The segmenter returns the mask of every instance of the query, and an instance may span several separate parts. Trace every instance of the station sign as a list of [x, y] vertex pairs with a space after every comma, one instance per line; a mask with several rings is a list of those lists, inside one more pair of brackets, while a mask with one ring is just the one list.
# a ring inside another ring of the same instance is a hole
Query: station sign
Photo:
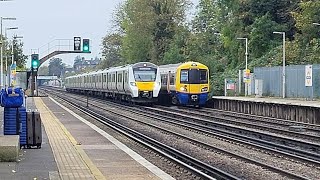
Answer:
[[235, 82], [231, 80], [227, 81], [227, 90], [235, 90]]
[[251, 82], [250, 75], [250, 69], [246, 69], [245, 71], [244, 69], [243, 78], [243, 82], [246, 83], [250, 83]]
[[11, 73], [10, 86], [15, 86], [16, 82], [16, 66], [17, 68], [16, 63], [15, 61], [13, 64], [12, 63], [10, 67]]
[[74, 37], [74, 51], [81, 51], [81, 37]]
[[311, 87], [312, 85], [312, 72], [313, 74], [312, 69], [312, 65], [306, 65], [305, 68], [305, 86], [307, 87]]

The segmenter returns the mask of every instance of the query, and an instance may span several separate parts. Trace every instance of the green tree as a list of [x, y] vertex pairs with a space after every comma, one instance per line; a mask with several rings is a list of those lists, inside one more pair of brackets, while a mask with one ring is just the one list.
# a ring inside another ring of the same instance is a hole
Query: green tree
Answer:
[[28, 57], [29, 56], [24, 55], [23, 52], [23, 42], [20, 40], [15, 40], [14, 42], [7, 40], [9, 39], [3, 38], [4, 42], [3, 41], [4, 45], [3, 51], [4, 49], [3, 55], [4, 59], [7, 59], [8, 61], [8, 67], [11, 63], [12, 64], [12, 44], [13, 42], [13, 49], [14, 61], [16, 61], [17, 65], [17, 69], [20, 70], [25, 70], [26, 66], [25, 68], [26, 61]]
[[38, 75], [42, 75], [45, 76], [49, 75], [49, 67], [47, 66], [40, 66], [39, 70], [38, 71]]
[[54, 58], [50, 59], [48, 68], [49, 70], [49, 75], [52, 75], [50, 76], [54, 75], [60, 77], [65, 66], [66, 65], [62, 63], [62, 59], [58, 58]]
[[102, 53], [103, 59], [100, 65], [99, 64], [99, 68], [106, 68], [125, 63], [123, 59], [121, 57], [121, 52], [120, 52], [122, 45], [122, 36], [117, 33], [113, 33], [115, 34], [110, 34], [105, 37], [104, 38], [102, 44], [103, 45], [102, 49]]
[[165, 53], [169, 48], [171, 42], [174, 37], [179, 26], [183, 24], [185, 16], [185, 11], [188, 5], [188, 0], [182, 0], [127, 0], [119, 10], [117, 18], [120, 26], [124, 35], [123, 38], [123, 42], [121, 52], [122, 56], [129, 62], [146, 61], [151, 61], [155, 63], [159, 63], [163, 60]]

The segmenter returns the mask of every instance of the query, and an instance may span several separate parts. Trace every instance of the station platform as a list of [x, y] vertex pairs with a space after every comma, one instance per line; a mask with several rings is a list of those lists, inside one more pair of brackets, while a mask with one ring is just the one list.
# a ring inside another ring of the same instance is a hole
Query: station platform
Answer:
[[[43, 140], [41, 149], [22, 149], [19, 156], [18, 162], [0, 162], [0, 179], [58, 179], [56, 180], [65, 179], [130, 179], [173, 179], [172, 177], [161, 170], [136, 153], [104, 131], [52, 99], [48, 97], [36, 97], [27, 99], [27, 109], [38, 109], [41, 116], [43, 129], [42, 134]], [[4, 121], [1, 117], [0, 121]], [[2, 133], [4, 129], [0, 129]]]
[[320, 101], [313, 101], [298, 99], [279, 98], [269, 97], [271, 98], [263, 97], [258, 97], [260, 98], [254, 97], [240, 97], [222, 96], [214, 96], [211, 98], [216, 99], [221, 99], [232, 100], [243, 101], [256, 102], [271, 103], [278, 104], [291, 105], [302, 106], [311, 107], [315, 107], [320, 108]]
[[217, 96], [213, 96], [209, 106], [218, 109], [237, 112], [256, 115], [276, 118], [301, 122], [315, 124], [320, 124], [320, 101], [309, 101], [300, 99], [276, 98], [271, 98], [261, 97], [257, 98], [253, 97], [243, 97]]

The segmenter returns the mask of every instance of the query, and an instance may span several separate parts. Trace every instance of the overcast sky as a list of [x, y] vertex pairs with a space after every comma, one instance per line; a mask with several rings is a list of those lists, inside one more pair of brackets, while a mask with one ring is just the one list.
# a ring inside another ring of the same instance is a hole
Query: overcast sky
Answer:
[[[83, 55], [87, 58], [101, 57], [100, 52], [102, 39], [111, 28], [111, 22], [114, 10], [123, 0], [13, 0], [9, 2], [0, 2], [0, 17], [14, 17], [18, 19], [15, 21], [3, 21], [3, 32], [6, 27], [17, 27], [20, 29], [8, 31], [8, 37], [12, 37], [14, 33], [23, 36], [24, 48], [24, 52], [27, 56], [31, 54], [31, 49], [36, 49], [40, 48], [40, 57], [44, 56], [48, 48], [48, 43], [53, 40], [58, 39], [73, 39], [74, 36], [78, 36], [91, 39], [91, 49], [92, 53], [89, 55]], [[76, 54], [70, 55], [61, 55], [56, 57], [61, 57], [66, 64], [72, 65]], [[198, 0], [192, 0], [193, 4], [197, 4]], [[53, 42], [50, 47], [54, 46]]]

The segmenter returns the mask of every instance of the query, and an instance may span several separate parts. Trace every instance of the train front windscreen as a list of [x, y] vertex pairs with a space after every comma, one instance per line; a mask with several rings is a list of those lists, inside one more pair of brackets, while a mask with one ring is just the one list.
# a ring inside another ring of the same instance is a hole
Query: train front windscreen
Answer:
[[137, 82], [153, 82], [157, 79], [156, 78], [157, 69], [149, 67], [142, 67], [138, 68], [134, 68], [133, 71], [136, 83]]
[[208, 70], [204, 69], [192, 69], [188, 70], [184, 69], [185, 70], [181, 70], [181, 74], [180, 83], [185, 84], [204, 84], [208, 83]]

